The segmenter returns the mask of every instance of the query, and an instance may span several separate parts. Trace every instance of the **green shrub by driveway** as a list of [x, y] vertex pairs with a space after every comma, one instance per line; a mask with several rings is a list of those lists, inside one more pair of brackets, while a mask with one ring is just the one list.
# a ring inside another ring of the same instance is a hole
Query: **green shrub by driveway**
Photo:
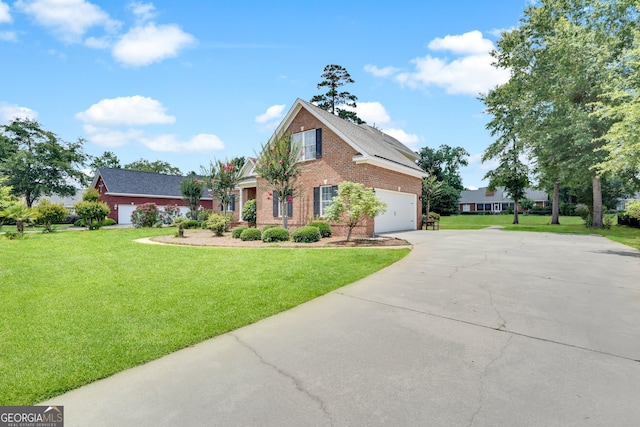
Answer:
[[260, 249], [242, 248], [219, 248], [149, 245], [133, 242], [135, 238], [172, 234], [175, 230], [159, 229], [111, 229], [92, 232], [67, 232], [31, 235], [25, 240], [0, 240], [0, 337], [0, 405], [31, 405], [69, 390], [272, 315], [364, 277], [398, 260], [408, 253], [408, 249], [359, 249], [341, 250], [285, 248]]
[[316, 242], [321, 240], [321, 234], [319, 228], [314, 226], [305, 226], [295, 230], [292, 234], [292, 241], [300, 243], [311, 243]]
[[240, 235], [240, 239], [243, 241], [254, 241], [261, 240], [262, 238], [262, 233], [259, 229], [255, 228], [249, 228], [244, 230], [243, 230]]
[[289, 231], [283, 228], [279, 227], [272, 227], [266, 228], [266, 226], [262, 234], [262, 241], [266, 243], [281, 242], [285, 242], [290, 240], [290, 236]]

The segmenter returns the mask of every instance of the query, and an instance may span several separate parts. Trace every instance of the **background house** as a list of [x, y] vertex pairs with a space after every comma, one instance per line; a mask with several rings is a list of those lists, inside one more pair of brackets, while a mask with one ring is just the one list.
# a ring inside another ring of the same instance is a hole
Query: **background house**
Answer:
[[[422, 179], [425, 174], [415, 163], [418, 157], [416, 153], [394, 138], [366, 124], [356, 125], [298, 98], [276, 130], [276, 134], [290, 134], [303, 145], [302, 172], [298, 182], [302, 189], [302, 195], [293, 199], [288, 208], [289, 224], [293, 229], [302, 226], [315, 217], [322, 217], [326, 207], [330, 204], [340, 182], [349, 181], [361, 183], [366, 187], [374, 188], [376, 196], [387, 203], [387, 211], [353, 231], [357, 236], [394, 231], [419, 229], [421, 225], [421, 205], [419, 201], [422, 191]], [[240, 209], [246, 200], [256, 198], [258, 226], [281, 223], [281, 216], [276, 198], [269, 196], [269, 184], [254, 173], [255, 159], [249, 159], [242, 170], [240, 189]], [[334, 233], [346, 234], [342, 226], [334, 225]]]
[[[463, 190], [460, 197], [459, 208], [460, 212], [477, 212], [500, 213], [506, 211], [510, 205], [514, 209], [514, 201], [508, 197], [503, 187], [498, 187], [492, 192], [487, 186], [476, 190]], [[533, 200], [536, 206], [544, 207], [548, 205], [548, 194], [543, 191], [527, 189], [525, 198]]]
[[[121, 224], [131, 224], [131, 215], [137, 206], [146, 203], [154, 203], [160, 207], [171, 205], [179, 205], [184, 216], [189, 210], [187, 203], [183, 200], [180, 190], [180, 182], [187, 177], [145, 172], [124, 169], [104, 168], [99, 168], [96, 172], [91, 186], [97, 189], [100, 194], [100, 200], [106, 203], [111, 210], [109, 217]], [[220, 210], [218, 205], [206, 194], [200, 201], [200, 206], [204, 209], [211, 209]]]

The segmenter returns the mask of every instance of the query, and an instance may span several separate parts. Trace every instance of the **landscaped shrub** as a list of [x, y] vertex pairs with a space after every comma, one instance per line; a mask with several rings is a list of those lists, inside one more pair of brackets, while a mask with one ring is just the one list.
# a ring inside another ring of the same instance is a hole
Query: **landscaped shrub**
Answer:
[[178, 205], [166, 205], [164, 209], [160, 216], [160, 220], [163, 224], [168, 225], [172, 224], [175, 220], [181, 216], [181, 211]]
[[62, 224], [73, 224], [80, 219], [80, 217], [74, 214], [68, 214], [62, 222]]
[[206, 226], [209, 230], [213, 231], [216, 236], [222, 236], [225, 231], [227, 231], [230, 220], [229, 216], [215, 212], [210, 214], [206, 223]]
[[293, 242], [304, 243], [311, 243], [319, 241], [321, 238], [321, 233], [318, 227], [308, 225], [297, 229], [291, 234]]
[[306, 225], [316, 227], [319, 229], [321, 237], [323, 238], [327, 238], [332, 236], [332, 231], [331, 227], [327, 222], [321, 221], [313, 221]]
[[68, 212], [63, 203], [52, 203], [49, 199], [43, 198], [36, 208], [37, 215], [36, 219], [36, 223], [44, 225], [45, 229], [45, 232], [49, 232], [53, 231], [52, 224], [57, 224], [62, 222], [65, 218]]
[[633, 218], [637, 220], [640, 220], [640, 201], [635, 201], [630, 203], [626, 206], [625, 213], [631, 218]]
[[195, 229], [200, 227], [200, 223], [196, 220], [190, 219], [183, 221], [179, 223], [179, 227], [181, 223], [181, 228], [186, 229]]
[[247, 221], [250, 225], [255, 226], [257, 217], [256, 199], [253, 199], [246, 202], [243, 207], [242, 212], [242, 220]]
[[262, 232], [259, 229], [255, 228], [248, 228], [241, 232], [240, 239], [243, 241], [254, 241], [261, 240], [262, 236]]
[[203, 209], [199, 209], [197, 212], [197, 220], [202, 223], [208, 221], [209, 217], [215, 211], [211, 210]]
[[263, 232], [271, 228], [279, 227], [276, 225], [266, 225], [262, 228], [262, 232]]
[[588, 206], [584, 204], [576, 204], [574, 208], [574, 210], [575, 214], [581, 217], [585, 222], [588, 226], [588, 220], [590, 216], [590, 212]]
[[110, 218], [107, 218], [103, 220], [102, 219], [101, 224], [103, 226], [112, 226], [117, 224], [116, 221]]
[[290, 235], [287, 229], [275, 226], [267, 229], [263, 231], [262, 235], [262, 239], [265, 243], [290, 241]]
[[246, 226], [241, 226], [234, 228], [232, 231], [232, 238], [240, 238], [241, 233], [249, 227]]
[[559, 214], [563, 216], [571, 216], [575, 215], [575, 204], [566, 202], [562, 202], [564, 203], [560, 203], [559, 210]]
[[133, 226], [137, 228], [144, 227], [152, 227], [160, 221], [160, 211], [155, 203], [143, 203], [145, 204], [135, 206], [136, 208], [131, 215], [131, 219]]
[[73, 223], [74, 227], [86, 227], [86, 223], [85, 220], [81, 219], [78, 219]]

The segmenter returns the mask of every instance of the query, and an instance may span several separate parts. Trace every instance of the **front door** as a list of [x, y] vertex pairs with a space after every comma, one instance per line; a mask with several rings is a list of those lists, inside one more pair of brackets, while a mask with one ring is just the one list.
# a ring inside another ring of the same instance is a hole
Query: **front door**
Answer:
[[498, 213], [501, 212], [501, 204], [499, 203], [494, 203], [493, 206], [493, 211], [494, 213]]

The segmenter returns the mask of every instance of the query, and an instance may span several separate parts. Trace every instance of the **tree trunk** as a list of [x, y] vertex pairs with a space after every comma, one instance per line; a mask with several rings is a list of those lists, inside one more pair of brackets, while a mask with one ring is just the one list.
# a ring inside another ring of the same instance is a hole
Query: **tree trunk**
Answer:
[[602, 200], [601, 182], [599, 178], [594, 176], [592, 179], [593, 195], [593, 219], [592, 226], [595, 228], [603, 228], [603, 223]]
[[352, 233], [353, 227], [349, 226], [348, 231], [347, 237], [346, 240], [349, 241], [350, 241], [350, 238]]
[[560, 224], [559, 219], [559, 183], [556, 179], [556, 181], [554, 181], [553, 191], [552, 210], [552, 217], [551, 224], [559, 225]]
[[519, 202], [518, 200], [514, 200], [514, 216], [512, 224], [519, 224], [518, 211], [518, 206]]
[[288, 209], [287, 211], [288, 205], [285, 197], [284, 199], [279, 201], [280, 205], [280, 210], [282, 217], [282, 226], [284, 229], [288, 229], [288, 218], [287, 213], [288, 215]]
[[24, 224], [22, 220], [16, 220], [16, 224], [17, 232], [22, 234], [24, 231]]

